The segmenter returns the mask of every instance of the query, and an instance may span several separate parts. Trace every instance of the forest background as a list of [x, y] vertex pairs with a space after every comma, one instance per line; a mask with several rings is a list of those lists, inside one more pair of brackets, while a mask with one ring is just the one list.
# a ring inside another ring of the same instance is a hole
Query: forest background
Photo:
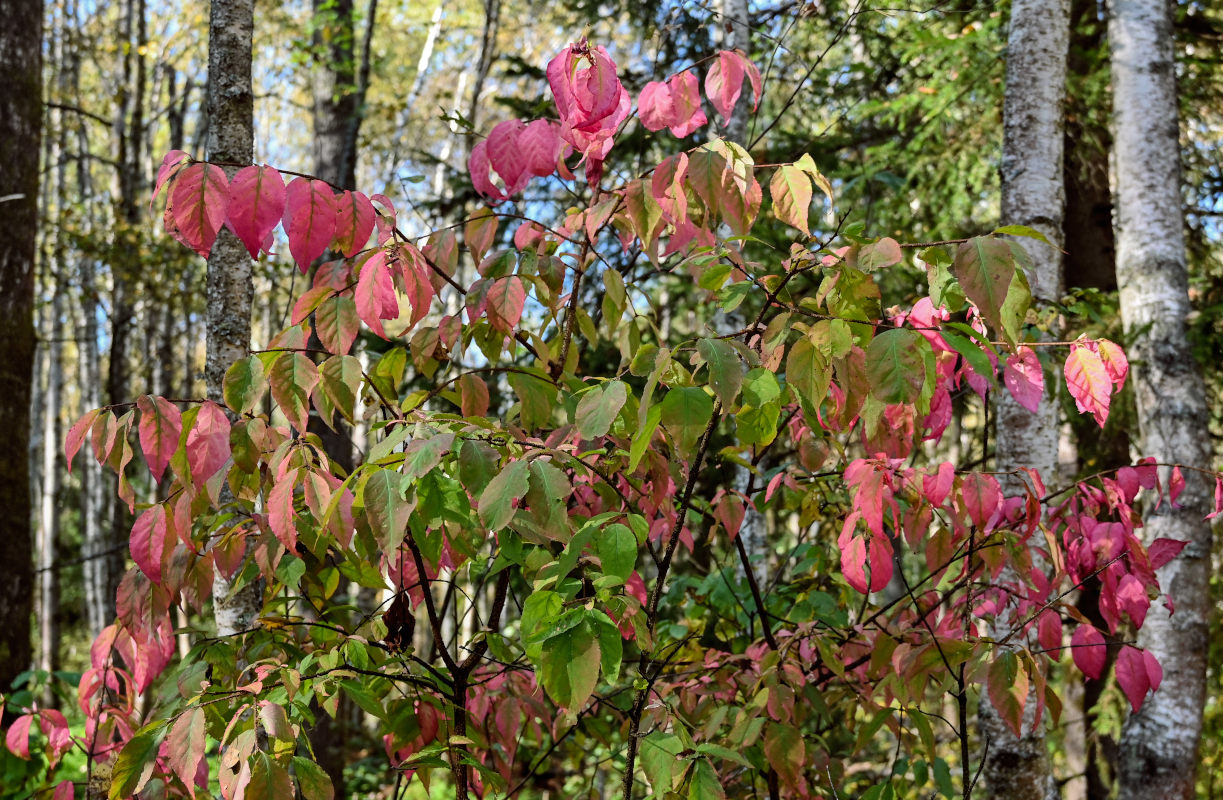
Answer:
[[[806, 153], [834, 203], [810, 205], [828, 246], [957, 242], [1024, 221], [1004, 217], [1001, 178], [1012, 8], [1005, 4], [575, 2], [562, 6], [503, 0], [440, 2], [317, 0], [255, 9], [253, 58], [254, 162], [390, 198], [408, 238], [454, 228], [461, 246], [483, 255], [495, 234], [471, 220], [487, 203], [474, 186], [468, 158], [499, 121], [556, 116], [544, 65], [582, 35], [606, 48], [630, 92], [739, 47], [761, 70], [763, 93], [754, 112], [744, 98], [722, 126], [712, 107], [685, 147], [721, 136], [743, 145], [758, 166], [797, 162]], [[45, 797], [68, 781], [77, 796], [116, 795], [96, 777], [78, 685], [98, 660], [90, 647], [117, 619], [135, 517], [111, 471], [82, 455], [69, 471], [63, 443], [74, 423], [92, 409], [133, 403], [147, 394], [187, 401], [206, 396], [207, 267], [204, 259], [164, 234], [153, 192], [166, 151], [204, 158], [218, 122], [208, 114], [208, 8], [57, 0], [24, 8], [37, 53], [4, 43], [6, 137], [0, 201], [25, 208], [17, 194], [37, 198], [35, 218], [14, 210], [5, 237], [36, 236], [28, 271], [6, 249], [3, 323], [17, 365], [30, 342], [33, 372], [5, 372], [5, 419], [16, 419], [0, 479], [9, 494], [0, 547], [13, 577], [4, 590], [1, 677], [7, 730], [24, 717], [33, 740], [10, 735], [0, 768], [4, 794]], [[864, 599], [841, 574], [836, 536], [855, 499], [842, 484], [822, 489], [817, 501], [793, 497], [729, 523], [717, 495], [703, 497], [708, 525], [672, 577], [672, 636], [710, 653], [744, 654], [761, 643], [759, 619], [747, 598], [796, 606], [833, 629], [868, 618]], [[1109, 339], [1128, 349], [1143, 332], [1122, 326], [1114, 205], [1118, 171], [1107, 7], [1087, 0], [1069, 3], [1060, 175], [1064, 198], [1062, 278], [1035, 337]], [[1191, 435], [1210, 446], [1208, 459], [1185, 467], [1212, 470], [1221, 427], [1223, 251], [1220, 247], [1223, 19], [1208, 4], [1180, 3], [1172, 11], [1181, 203], [1189, 312], [1183, 320], [1210, 417]], [[923, 736], [874, 707], [842, 700], [837, 723], [850, 733], [846, 743], [818, 728], [788, 773], [798, 723], [750, 742], [750, 790], [765, 796], [968, 796], [990, 755], [963, 725]], [[1109, 631], [1107, 664], [1092, 679], [1071, 668], [1069, 647], [1047, 677], [1065, 708], [1039, 744], [1062, 797], [1113, 797], [1126, 767], [1121, 733], [1131, 709], [1111, 667], [1134, 635]], [[422, 791], [363, 701], [388, 690], [357, 670], [334, 704], [291, 718], [337, 795], [381, 796]], [[503, 788], [538, 797], [613, 796], [623, 764], [624, 731], [568, 719], [577, 734], [536, 731]], [[1144, 455], [1138, 431], [1143, 411], [1130, 386], [1120, 391], [1102, 425], [1047, 379], [1059, 447], [1051, 487], [1110, 473]], [[960, 471], [1001, 469], [999, 411], [982, 397], [961, 390], [942, 438], [919, 446], [921, 463], [950, 462]], [[1211, 798], [1223, 790], [1218, 569], [1207, 589], [1176, 604], [1201, 609], [1210, 626], [1195, 793]], [[253, 265], [252, 339], [260, 348], [300, 322], [294, 304], [309, 285], [281, 241]], [[436, 628], [448, 642], [473, 640], [493, 598], [480, 576], [457, 569], [434, 601], [454, 619], [430, 620], [422, 603], [397, 623], [422, 654]], [[642, 278], [660, 328], [728, 334], [751, 320], [712, 310], [711, 288], [661, 269]], [[624, 284], [609, 278], [585, 289], [586, 374], [615, 375], [641, 345], [596, 329], [626, 304]], [[363, 331], [353, 351], [394, 397], [426, 390], [445, 356], [415, 340], [396, 371], [381, 338]], [[564, 181], [534, 180], [508, 206], [495, 243], [509, 244], [514, 214], [554, 221], [583, 202]], [[606, 175], [638, 176], [669, 154], [670, 145], [630, 122], [607, 157]], [[700, 765], [735, 754], [683, 749], [685, 769], [672, 776], [650, 761], [643, 768], [657, 796], [717, 796]], [[388, 613], [395, 591], [358, 590], [363, 577], [334, 569], [321, 591], [346, 597], [355, 620]], [[908, 309], [926, 290], [925, 268], [906, 256], [875, 276], [887, 303]], [[174, 609], [175, 662], [189, 664], [222, 623]], [[452, 730], [446, 748], [411, 766], [435, 774], [434, 792], [465, 794], [448, 776], [457, 749], [475, 744]], [[156, 746], [125, 784], [154, 796], [183, 775], [164, 750], [150, 788]], [[510, 413], [518, 389], [488, 378], [481, 403], [459, 392], [449, 410]], [[788, 213], [763, 214], [743, 252], [786, 251]], [[1094, 574], [1067, 597], [1081, 612], [1065, 617], [1104, 628]], [[743, 495], [751, 496], [782, 470], [780, 457], [740, 465]], [[140, 712], [153, 709], [189, 672], [181, 667], [141, 691]], [[349, 447], [367, 451], [386, 432], [359, 411]], [[300, 623], [300, 607], [261, 610], [260, 628], [277, 631]], [[23, 149], [19, 118], [33, 106], [42, 130], [35, 147]], [[164, 487], [131, 471], [140, 504], [165, 501]], [[887, 608], [907, 587], [871, 582], [872, 604]], [[73, 744], [57, 746], [58, 726], [37, 709], [63, 710]], [[9, 181], [32, 163], [38, 191]], [[207, 759], [218, 770], [217, 732], [208, 727]], [[37, 84], [15, 80], [29, 63], [41, 64]], [[294, 760], [292, 773], [305, 796], [310, 771]], [[977, 790], [1010, 797], [996, 783]]]

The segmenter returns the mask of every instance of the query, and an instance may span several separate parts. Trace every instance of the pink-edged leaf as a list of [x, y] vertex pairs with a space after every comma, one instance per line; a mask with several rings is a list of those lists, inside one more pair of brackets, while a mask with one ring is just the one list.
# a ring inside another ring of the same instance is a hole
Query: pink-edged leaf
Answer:
[[1171, 561], [1184, 549], [1189, 542], [1167, 538], [1157, 538], [1148, 548], [1148, 558], [1152, 568], [1157, 570]]
[[81, 447], [92, 426], [102, 412], [102, 409], [95, 409], [86, 413], [72, 425], [65, 439], [65, 456], [67, 468], [70, 475], [74, 457]]
[[1175, 466], [1172, 471], [1169, 483], [1169, 502], [1173, 508], [1180, 508], [1177, 500], [1185, 488], [1185, 480], [1179, 466]]
[[155, 584], [160, 584], [162, 577], [162, 567], [168, 543], [172, 543], [173, 539], [167, 536], [167, 515], [163, 505], [157, 504], [143, 511], [136, 519], [131, 529], [129, 544], [133, 559], [144, 574]]
[[1071, 638], [1072, 656], [1074, 663], [1085, 676], [1098, 680], [1102, 675], [1106, 660], [1107, 650], [1103, 635], [1093, 626], [1081, 623], [1076, 629]]
[[812, 197], [811, 178], [802, 170], [790, 163], [779, 167], [775, 170], [770, 183], [770, 192], [773, 202], [773, 210], [777, 219], [809, 235], [809, 214]]
[[378, 231], [377, 244], [382, 245], [392, 238], [395, 230], [397, 218], [397, 212], [391, 200], [382, 194], [375, 194], [370, 197], [371, 202], [375, 207], [376, 214], [375, 222]]
[[[1147, 665], [1143, 652], [1129, 645], [1124, 645], [1118, 654], [1114, 670], [1116, 675], [1118, 684], [1128, 698], [1135, 713], [1140, 709], [1146, 697], [1148, 691], [1152, 689], [1151, 677], [1148, 672]], [[1159, 674], [1162, 678], [1162, 669]]]
[[187, 438], [186, 453], [192, 478], [197, 484], [201, 484], [210, 478], [227, 463], [230, 457], [229, 437], [230, 423], [223, 409], [217, 404], [211, 401], [207, 401], [202, 404]]
[[150, 198], [149, 208], [152, 209], [153, 204], [167, 180], [177, 173], [190, 159], [190, 155], [186, 152], [181, 150], [171, 150], [165, 155], [157, 173], [154, 189]]
[[353, 297], [345, 296], [332, 296], [321, 303], [315, 311], [315, 330], [323, 346], [330, 352], [336, 354], [345, 354], [350, 352], [359, 329], [359, 319]]
[[670, 132], [677, 138], [685, 138], [708, 123], [708, 119], [701, 108], [700, 83], [696, 74], [689, 70], [672, 77], [668, 82], [673, 112], [672, 120], [668, 124]]
[[284, 351], [280, 354], [272, 364], [268, 377], [273, 398], [292, 425], [299, 431], [304, 433], [307, 429], [310, 393], [319, 380], [318, 367], [304, 353]]
[[296, 474], [281, 479], [268, 494], [268, 521], [273, 533], [290, 553], [297, 553], [297, 531], [295, 522], [294, 497]]
[[572, 81], [574, 97], [578, 106], [584, 113], [583, 118], [571, 120], [576, 127], [583, 127], [605, 118], [614, 113], [619, 103], [622, 89], [615, 64], [602, 45], [588, 49], [587, 59], [589, 66], [579, 68]]
[[388, 265], [385, 251], [380, 249], [368, 257], [361, 266], [354, 297], [357, 315], [375, 334], [384, 339], [388, 338], [381, 320], [397, 318], [399, 314], [398, 302], [396, 298], [392, 276]]
[[989, 666], [987, 673], [987, 691], [991, 704], [1014, 735], [1018, 737], [1021, 733], [1024, 707], [1028, 696], [1028, 676], [1014, 652], [1003, 650]]
[[425, 257], [414, 245], [408, 244], [399, 248], [397, 253], [403, 285], [412, 311], [410, 326], [414, 326], [428, 313], [435, 295], [434, 287], [430, 279], [431, 270]]
[[1115, 392], [1120, 392], [1124, 386], [1129, 370], [1128, 360], [1121, 347], [1106, 339], [1100, 339], [1095, 342], [1096, 348], [1107, 373], [1115, 386]]
[[705, 94], [723, 119], [723, 126], [727, 123], [739, 98], [745, 74], [742, 57], [732, 51], [721, 51], [718, 58], [707, 73], [705, 83]]
[[202, 162], [197, 162], [181, 170], [174, 181], [170, 196], [174, 228], [185, 243], [201, 256], [207, 258], [217, 235], [226, 217], [230, 197], [229, 186], [225, 173], [220, 167]]
[[508, 334], [520, 320], [525, 302], [525, 291], [522, 279], [518, 276], [510, 276], [495, 280], [488, 291], [486, 307], [489, 321], [495, 329]]
[[1004, 370], [1004, 384], [1016, 402], [1034, 414], [1037, 412], [1044, 388], [1044, 380], [1043, 371], [1036, 353], [1032, 348], [1021, 346], [1017, 353], [1007, 358]]
[[495, 203], [505, 200], [509, 196], [492, 182], [490, 174], [491, 165], [487, 151], [487, 140], [482, 140], [473, 147], [468, 159], [468, 167], [473, 186], [479, 193]]
[[850, 586], [860, 593], [865, 594], [869, 592], [869, 582], [866, 574], [867, 554], [867, 546], [864, 536], [851, 536], [841, 547], [841, 566], [843, 574]]
[[739, 533], [746, 514], [746, 508], [742, 498], [734, 494], [724, 494], [717, 502], [714, 507], [714, 516], [722, 525], [732, 542]]
[[186, 787], [194, 785], [199, 763], [205, 756], [206, 739], [205, 734], [205, 713], [202, 707], [196, 706], [183, 712], [172, 725], [167, 739], [168, 745], [168, 759], [171, 770], [178, 776]]
[[641, 91], [638, 100], [638, 107], [639, 117], [644, 127], [651, 131], [657, 131], [674, 123], [676, 116], [670, 87], [666, 82], [652, 81], [646, 84]]
[[1099, 425], [1103, 427], [1108, 417], [1110, 400], [1113, 384], [1098, 353], [1081, 342], [1074, 342], [1065, 363], [1064, 372], [1068, 387], [1079, 411], [1092, 413]]
[[376, 214], [371, 201], [363, 193], [346, 190], [336, 199], [337, 212], [334, 247], [346, 257], [351, 258], [364, 248], [374, 228]]
[[307, 272], [311, 264], [325, 252], [334, 237], [337, 216], [334, 196], [329, 185], [323, 181], [297, 177], [287, 185], [283, 225], [289, 244], [290, 253], [303, 273]]
[[1037, 622], [1037, 630], [1039, 645], [1055, 660], [1059, 659], [1062, 642], [1063, 627], [1061, 616], [1051, 609], [1046, 609], [1040, 615]]
[[174, 405], [162, 397], [143, 396], [136, 401], [141, 414], [138, 431], [141, 447], [153, 478], [159, 483], [170, 460], [177, 448], [181, 432], [181, 411]]
[[227, 215], [227, 225], [242, 242], [252, 258], [257, 258], [260, 250], [284, 214], [286, 203], [286, 189], [281, 174], [272, 167], [253, 165], [239, 170], [235, 175], [230, 187], [230, 203]]
[[32, 714], [23, 714], [14, 721], [7, 731], [5, 740], [7, 748], [15, 755], [26, 760], [30, 759], [29, 746], [29, 735], [31, 724], [34, 718]]

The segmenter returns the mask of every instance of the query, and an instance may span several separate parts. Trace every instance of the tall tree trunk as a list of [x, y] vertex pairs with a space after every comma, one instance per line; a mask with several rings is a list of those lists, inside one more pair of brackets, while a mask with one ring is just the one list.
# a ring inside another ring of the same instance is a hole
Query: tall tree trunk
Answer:
[[[1139, 452], [1162, 463], [1180, 463], [1196, 468], [1211, 468], [1205, 384], [1185, 332], [1190, 310], [1180, 177], [1178, 113], [1171, 4], [1164, 0], [1113, 0], [1108, 26], [1112, 61], [1118, 279], [1122, 319], [1127, 332], [1140, 435]], [[1148, 542], [1163, 536], [1188, 543], [1183, 552], [1158, 572], [1161, 587], [1176, 601], [1174, 617], [1162, 603], [1152, 607], [1138, 636], [1138, 644], [1154, 655], [1163, 667], [1163, 684], [1124, 725], [1120, 749], [1119, 778], [1121, 800], [1193, 797], [1206, 684], [1208, 621], [1210, 611], [1211, 527], [1203, 518], [1210, 508], [1210, 483], [1197, 469], [1184, 470], [1186, 485], [1177, 507], [1167, 502], [1148, 512], [1143, 533]]]
[[0, 583], [0, 646], [0, 691], [7, 691], [17, 674], [29, 668], [32, 654], [30, 625], [33, 585], [30, 478], [26, 456], [30, 431], [30, 408], [35, 350], [33, 313], [42, 103], [42, 53], [43, 6], [41, 0], [14, 0], [6, 4], [6, 18], [0, 28], [0, 129], [0, 203], [6, 223], [0, 227], [0, 341], [4, 342], [5, 356], [0, 362], [0, 453], [6, 454], [0, 472], [0, 560], [6, 565], [6, 576]]
[[[1061, 256], [1065, 197], [1063, 177], [1063, 123], [1070, 8], [1070, 0], [1019, 0], [1012, 4], [1008, 42], [1001, 177], [1001, 220], [1004, 225], [1024, 225], [1040, 231], [1053, 246], [1026, 237], [1019, 241], [1033, 264], [1028, 276], [1036, 308], [1046, 308], [1061, 295]], [[1019, 737], [1007, 726], [987, 698], [980, 704], [980, 728], [988, 743], [983, 771], [989, 796], [1031, 800], [1058, 797], [1043, 729], [1034, 725], [1036, 701], [1029, 696]], [[1006, 391], [996, 392], [996, 470], [1006, 473], [1021, 466], [1035, 467], [1046, 480], [1055, 480], [1058, 462], [1058, 405], [1052, 390], [1043, 397], [1035, 414], [1020, 406]], [[1023, 489], [1023, 478], [1009, 476], [1003, 480], [1010, 492]], [[1003, 619], [998, 622], [1003, 637], [1014, 621]]]
[[[210, 13], [208, 86], [208, 160], [242, 164], [250, 164], [253, 157], [253, 98], [251, 76], [253, 25], [253, 0], [213, 0]], [[251, 260], [244, 246], [229, 229], [221, 229], [208, 259], [207, 286], [207, 343], [205, 377], [208, 398], [223, 403], [223, 378], [230, 365], [249, 354], [253, 289]], [[231, 583], [218, 572], [214, 582], [214, 613], [218, 636], [228, 636], [247, 629], [254, 623], [261, 602], [261, 589], [257, 581], [248, 584], [231, 595]], [[230, 177], [237, 168], [228, 167]]]

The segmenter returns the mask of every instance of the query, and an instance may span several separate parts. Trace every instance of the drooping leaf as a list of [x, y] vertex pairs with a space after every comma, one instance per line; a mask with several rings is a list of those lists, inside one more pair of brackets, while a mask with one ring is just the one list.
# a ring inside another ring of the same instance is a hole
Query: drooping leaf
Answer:
[[489, 288], [486, 308], [489, 321], [494, 328], [504, 333], [510, 333], [520, 320], [524, 307], [526, 294], [522, 279], [516, 275], [496, 279]]
[[387, 469], [377, 469], [370, 475], [361, 488], [361, 496], [367, 519], [376, 539], [385, 553], [397, 552], [403, 540], [411, 507], [405, 500], [404, 494], [406, 489], [404, 478], [400, 473]]
[[675, 442], [681, 456], [688, 458], [692, 456], [697, 442], [712, 417], [713, 409], [713, 401], [702, 389], [694, 387], [678, 387], [670, 390], [659, 405], [660, 421]]
[[223, 397], [227, 405], [238, 414], [250, 413], [259, 403], [268, 390], [263, 361], [257, 356], [253, 355], [234, 362], [226, 372], [223, 381]]
[[477, 510], [483, 524], [494, 533], [509, 524], [515, 513], [515, 504], [525, 496], [529, 488], [528, 477], [528, 462], [520, 459], [509, 462], [489, 483], [480, 497]]
[[162, 579], [162, 567], [168, 543], [166, 510], [162, 504], [156, 504], [147, 509], [136, 518], [130, 533], [129, 543], [132, 556], [137, 565], [154, 584], [160, 584]]
[[702, 338], [698, 342], [698, 351], [708, 366], [710, 384], [723, 407], [730, 408], [734, 405], [743, 383], [742, 361], [737, 351], [723, 339]]
[[331, 779], [321, 766], [314, 762], [299, 756], [292, 757], [293, 772], [302, 795], [307, 800], [334, 800], [334, 788]]
[[1093, 626], [1086, 624], [1079, 624], [1071, 638], [1072, 657], [1075, 664], [1084, 675], [1093, 679], [1100, 679], [1106, 662], [1107, 652], [1104, 636]]
[[638, 553], [638, 542], [631, 530], [625, 525], [617, 523], [606, 527], [596, 536], [596, 548], [605, 574], [615, 576], [626, 582], [634, 569]]
[[998, 332], [1005, 333], [1002, 317], [1002, 309], [1016, 272], [1013, 254], [1007, 242], [987, 237], [974, 237], [960, 245], [952, 265], [952, 272], [969, 300], [979, 309], [984, 319]]
[[800, 168], [790, 164], [785, 164], [776, 169], [770, 182], [770, 192], [773, 202], [773, 210], [778, 220], [798, 229], [806, 235], [810, 235], [809, 222], [809, 214], [812, 195], [811, 178]]
[[1068, 389], [1080, 412], [1090, 412], [1100, 427], [1104, 426], [1108, 416], [1113, 383], [1109, 376], [1099, 355], [1096, 351], [1080, 342], [1076, 342], [1071, 345], [1071, 349], [1064, 366], [1064, 372]]
[[351, 423], [355, 423], [355, 409], [358, 392], [363, 375], [360, 360], [350, 355], [335, 355], [323, 362], [319, 369], [319, 387], [336, 410]]
[[258, 165], [252, 165], [239, 169], [230, 185], [230, 203], [227, 211], [226, 224], [244, 245], [253, 260], [257, 258], [260, 250], [284, 214], [286, 202], [286, 189], [281, 174], [272, 167]]
[[309, 395], [319, 380], [318, 367], [304, 353], [284, 351], [273, 361], [269, 371], [269, 380], [272, 397], [291, 424], [301, 432], [306, 431], [309, 413]]
[[742, 391], [743, 399], [741, 407], [735, 415], [738, 440], [745, 445], [767, 445], [775, 439], [780, 412], [780, 397], [781, 391], [775, 375], [769, 370], [762, 368], [754, 368], [745, 375]]
[[367, 243], [375, 225], [375, 211], [371, 202], [363, 193], [345, 190], [335, 199], [336, 215], [334, 247], [347, 258], [354, 257]]
[[926, 359], [924, 351], [929, 349], [929, 345], [923, 337], [909, 329], [898, 328], [881, 332], [872, 339], [866, 350], [866, 367], [871, 395], [885, 403], [903, 403], [916, 404], [922, 395], [928, 379]]
[[288, 240], [290, 252], [303, 274], [308, 271], [310, 265], [326, 251], [335, 235], [336, 219], [336, 206], [334, 196], [329, 185], [323, 181], [297, 177], [286, 186], [286, 198], [283, 225]]
[[1004, 384], [1016, 402], [1034, 414], [1037, 412], [1044, 388], [1044, 378], [1040, 362], [1033, 348], [1021, 346], [1017, 353], [1008, 357], [1004, 371]]
[[1129, 700], [1135, 714], [1139, 711], [1149, 691], [1157, 689], [1162, 679], [1162, 669], [1155, 658], [1148, 652], [1142, 651], [1125, 644], [1118, 653], [1114, 671], [1119, 685]]
[[315, 332], [324, 348], [334, 354], [346, 354], [350, 352], [359, 330], [359, 319], [354, 299], [348, 296], [334, 295], [321, 302], [315, 311]]
[[580, 710], [593, 693], [598, 681], [601, 660], [600, 643], [587, 624], [580, 624], [544, 641], [541, 648], [540, 678], [545, 691], [557, 704], [573, 712]]
[[357, 315], [376, 335], [383, 339], [389, 339], [381, 320], [393, 319], [399, 316], [399, 307], [395, 292], [392, 275], [385, 252], [379, 249], [362, 262], [354, 296]]
[[229, 439], [230, 423], [222, 408], [212, 401], [207, 401], [200, 405], [199, 411], [189, 432], [186, 444], [186, 453], [192, 480], [199, 484], [205, 482], [227, 463], [230, 457]]
[[165, 729], [161, 723], [154, 723], [143, 728], [127, 741], [114, 762], [108, 796], [110, 800], [123, 800], [132, 796], [141, 790], [151, 777]]
[[457, 383], [461, 404], [461, 413], [465, 418], [480, 417], [487, 414], [489, 406], [489, 393], [487, 385], [483, 379], [472, 373], [463, 374]]
[[601, 385], [593, 387], [584, 393], [576, 408], [575, 421], [579, 434], [585, 439], [593, 439], [606, 435], [616, 417], [627, 400], [627, 387], [622, 381], [609, 381]]
[[863, 245], [857, 253], [856, 258], [857, 267], [864, 271], [869, 272], [892, 266], [901, 262], [903, 258], [903, 254], [899, 245], [893, 238], [885, 237], [877, 241], [869, 244]]
[[196, 706], [183, 712], [170, 727], [168, 738], [169, 763], [172, 771], [187, 786], [193, 786], [200, 760], [205, 757], [205, 714], [203, 708]]
[[714, 61], [707, 73], [704, 86], [706, 95], [723, 119], [723, 125], [727, 124], [740, 95], [745, 72], [744, 59], [738, 53], [730, 51], [720, 51], [718, 59]]
[[173, 222], [181, 240], [201, 256], [207, 258], [217, 235], [225, 220], [230, 198], [229, 184], [224, 172], [220, 167], [203, 162], [197, 162], [181, 170], [176, 177], [171, 191], [168, 209], [172, 209]]
[[994, 708], [1016, 737], [1021, 735], [1024, 708], [1028, 695], [1028, 676], [1014, 652], [1003, 649], [990, 664], [987, 675], [987, 688], [989, 699]]
[[792, 345], [787, 355], [785, 371], [786, 384], [794, 389], [806, 407], [813, 411], [818, 410], [827, 396], [832, 374], [832, 369], [829, 357], [815, 341], [816, 330], [811, 334], [799, 340]]
[[137, 400], [137, 406], [141, 414], [139, 426], [139, 436], [142, 450], [154, 480], [160, 482], [165, 470], [178, 446], [181, 432], [181, 413], [177, 407], [162, 397], [143, 396]]
[[787, 786], [796, 788], [799, 784], [806, 759], [805, 743], [799, 730], [791, 725], [776, 723], [766, 725], [764, 740], [764, 751], [769, 764]]

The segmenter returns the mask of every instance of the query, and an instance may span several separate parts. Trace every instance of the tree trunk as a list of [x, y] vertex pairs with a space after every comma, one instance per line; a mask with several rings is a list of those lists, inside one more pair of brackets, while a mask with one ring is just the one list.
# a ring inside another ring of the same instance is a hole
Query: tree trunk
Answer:
[[5, 580], [0, 581], [0, 645], [0, 691], [7, 691], [16, 675], [30, 667], [32, 652], [30, 627], [33, 585], [30, 480], [27, 458], [35, 344], [33, 313], [42, 105], [41, 47], [43, 6], [39, 0], [14, 0], [6, 5], [6, 18], [0, 28], [0, 128], [0, 202], [6, 223], [0, 227], [0, 341], [4, 341], [5, 357], [0, 360], [0, 453], [7, 454], [0, 471], [0, 559], [6, 566]]
[[[1026, 225], [1046, 235], [1052, 246], [1030, 238], [1018, 239], [1033, 264], [1028, 276], [1035, 306], [1039, 309], [1057, 301], [1061, 293], [1061, 256], [1065, 197], [1063, 178], [1063, 113], [1069, 33], [1070, 0], [1019, 0], [1012, 4], [1008, 42], [1001, 183], [1001, 220], [1003, 225]], [[1016, 736], [986, 698], [980, 704], [980, 729], [988, 744], [983, 771], [989, 796], [1033, 800], [1058, 797], [1043, 729], [1034, 726], [1035, 697], [1029, 695], [1020, 736]], [[1058, 410], [1055, 393], [1048, 391], [1034, 414], [1021, 406], [1004, 390], [996, 395], [996, 470], [1004, 473], [1022, 466], [1035, 467], [1048, 482], [1056, 479], [1059, 441]], [[1024, 479], [1008, 475], [1003, 482], [1008, 492], [1022, 492]], [[1014, 621], [1003, 618], [997, 622], [999, 636], [1005, 637]]]
[[[1115, 0], [1110, 8], [1109, 35], [1112, 61], [1118, 279], [1122, 319], [1127, 333], [1140, 434], [1139, 452], [1162, 463], [1178, 463], [1197, 468], [1211, 468], [1206, 387], [1185, 332], [1190, 310], [1180, 179], [1178, 114], [1171, 5], [1164, 0]], [[1155, 656], [1163, 667], [1162, 687], [1124, 725], [1120, 749], [1119, 776], [1120, 799], [1193, 797], [1206, 684], [1212, 529], [1203, 519], [1211, 504], [1210, 483], [1197, 469], [1184, 470], [1186, 485], [1177, 508], [1167, 502], [1148, 512], [1142, 534], [1148, 542], [1164, 537], [1188, 542], [1184, 551], [1158, 572], [1161, 587], [1176, 601], [1174, 617], [1162, 603], [1151, 608], [1137, 642]]]
[[[250, 164], [253, 157], [253, 98], [251, 76], [253, 24], [253, 0], [213, 0], [210, 13], [208, 86], [208, 160], [241, 164]], [[207, 287], [207, 347], [205, 371], [206, 390], [209, 399], [222, 403], [223, 378], [230, 365], [249, 354], [253, 289], [251, 260], [244, 246], [228, 228], [221, 229], [208, 260]], [[214, 582], [214, 613], [218, 636], [234, 635], [251, 627], [258, 613], [261, 597], [259, 582], [251, 582], [232, 595], [230, 582], [218, 572]], [[230, 178], [237, 168], [227, 167]]]

